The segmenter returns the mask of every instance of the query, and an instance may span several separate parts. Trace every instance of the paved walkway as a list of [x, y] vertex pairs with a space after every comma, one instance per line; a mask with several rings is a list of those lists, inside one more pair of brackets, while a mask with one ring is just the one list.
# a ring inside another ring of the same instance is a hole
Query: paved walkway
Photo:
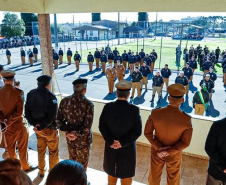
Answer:
[[[72, 81], [77, 78], [80, 77], [88, 79], [87, 97], [99, 99], [110, 100], [116, 99], [116, 93], [108, 94], [108, 89], [107, 80], [105, 76], [101, 71], [101, 69], [88, 72], [88, 67], [87, 63], [81, 63], [80, 66], [80, 71], [76, 72], [74, 64], [70, 65], [64, 64], [60, 65], [58, 69], [54, 70], [59, 88], [56, 83], [56, 92], [59, 92], [69, 94], [73, 94]], [[32, 89], [37, 87], [37, 83], [36, 78], [42, 74], [42, 67], [40, 62], [35, 63], [33, 67], [28, 66], [30, 65], [20, 66], [20, 60], [16, 60], [13, 64], [5, 66], [5, 69], [13, 69], [16, 73], [16, 78], [21, 81], [21, 88], [27, 93]], [[210, 110], [206, 114], [206, 116], [217, 117], [221, 118], [225, 117], [225, 109], [226, 105], [225, 100], [225, 88], [223, 87], [222, 78], [220, 75], [215, 83], [215, 92], [213, 93], [213, 97], [210, 103]], [[134, 98], [133, 101], [131, 99], [130, 102], [137, 105], [155, 108], [161, 106], [166, 106], [168, 103], [167, 99], [167, 95], [165, 85], [163, 91], [163, 99], [161, 103], [157, 103], [157, 94], [154, 103], [150, 103], [152, 95], [152, 84], [151, 79], [152, 75], [150, 74], [148, 77], [148, 90], [146, 93], [143, 89], [141, 99]], [[192, 113], [195, 111], [192, 107], [192, 99], [195, 92], [200, 89], [199, 84], [202, 78], [202, 74], [195, 74], [194, 77], [193, 84], [190, 83], [189, 90], [189, 95], [186, 99], [185, 103], [181, 109], [188, 113]], [[170, 78], [170, 84], [174, 83], [174, 81], [179, 72], [176, 71], [175, 70]], [[125, 77], [126, 80], [131, 80], [131, 77], [129, 76], [129, 72], [127, 69]], [[135, 95], [136, 98], [136, 92]]]

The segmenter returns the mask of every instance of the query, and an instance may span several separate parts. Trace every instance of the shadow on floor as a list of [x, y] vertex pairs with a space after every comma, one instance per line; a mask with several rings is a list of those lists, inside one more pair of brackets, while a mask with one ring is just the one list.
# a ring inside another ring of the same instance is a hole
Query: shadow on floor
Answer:
[[185, 101], [182, 105], [181, 103], [180, 109], [187, 113], [191, 113], [193, 109], [190, 105], [189, 107], [189, 100], [188, 96], [185, 97]]
[[189, 90], [193, 93], [197, 91], [198, 89], [198, 88], [194, 86], [192, 82], [189, 82]]
[[79, 71], [76, 70], [70, 73], [67, 73], [63, 76], [65, 77], [74, 75], [74, 74]]
[[220, 113], [219, 111], [215, 109], [211, 98], [210, 100], [209, 111], [206, 112], [206, 116], [217, 117], [221, 114]]
[[107, 100], [113, 100], [117, 98], [116, 92], [111, 93], [113, 94], [108, 94], [102, 99]]
[[101, 73], [103, 72], [99, 73], [98, 75], [94, 76], [93, 77], [91, 81], [97, 80], [103, 77], [104, 75], [105, 77], [105, 73]]

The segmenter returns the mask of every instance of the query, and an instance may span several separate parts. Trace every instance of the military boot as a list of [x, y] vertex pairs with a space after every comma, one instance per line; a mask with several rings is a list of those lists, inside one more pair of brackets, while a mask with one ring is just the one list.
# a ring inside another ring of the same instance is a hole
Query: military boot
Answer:
[[155, 96], [153, 94], [151, 101], [149, 102], [154, 102], [154, 98]]

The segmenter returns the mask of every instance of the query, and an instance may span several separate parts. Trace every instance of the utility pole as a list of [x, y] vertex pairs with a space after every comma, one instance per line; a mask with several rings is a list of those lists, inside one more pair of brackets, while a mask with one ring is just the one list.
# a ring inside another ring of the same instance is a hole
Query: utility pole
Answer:
[[56, 53], [58, 50], [58, 35], [57, 22], [57, 17], [55, 13], [54, 15], [54, 28], [55, 42], [55, 47]]
[[156, 12], [156, 20], [155, 33], [155, 41], [156, 39], [157, 27], [157, 22], [158, 16], [158, 12]]
[[120, 13], [118, 11], [118, 45], [120, 45]]

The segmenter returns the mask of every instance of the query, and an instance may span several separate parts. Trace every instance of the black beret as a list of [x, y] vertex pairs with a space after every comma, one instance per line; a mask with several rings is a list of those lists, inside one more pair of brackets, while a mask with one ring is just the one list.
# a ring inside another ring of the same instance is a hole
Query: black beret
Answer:
[[137, 65], [135, 68], [135, 69], [139, 69]]
[[165, 66], [168, 66], [168, 64], [165, 64]]
[[51, 76], [45, 75], [43, 75], [39, 77], [38, 76], [37, 81], [40, 83], [50, 83], [51, 79]]
[[88, 80], [86, 79], [79, 78], [81, 79], [77, 79], [72, 82], [73, 85], [80, 84], [87, 84]]
[[190, 65], [190, 63], [188, 62], [185, 64]]

